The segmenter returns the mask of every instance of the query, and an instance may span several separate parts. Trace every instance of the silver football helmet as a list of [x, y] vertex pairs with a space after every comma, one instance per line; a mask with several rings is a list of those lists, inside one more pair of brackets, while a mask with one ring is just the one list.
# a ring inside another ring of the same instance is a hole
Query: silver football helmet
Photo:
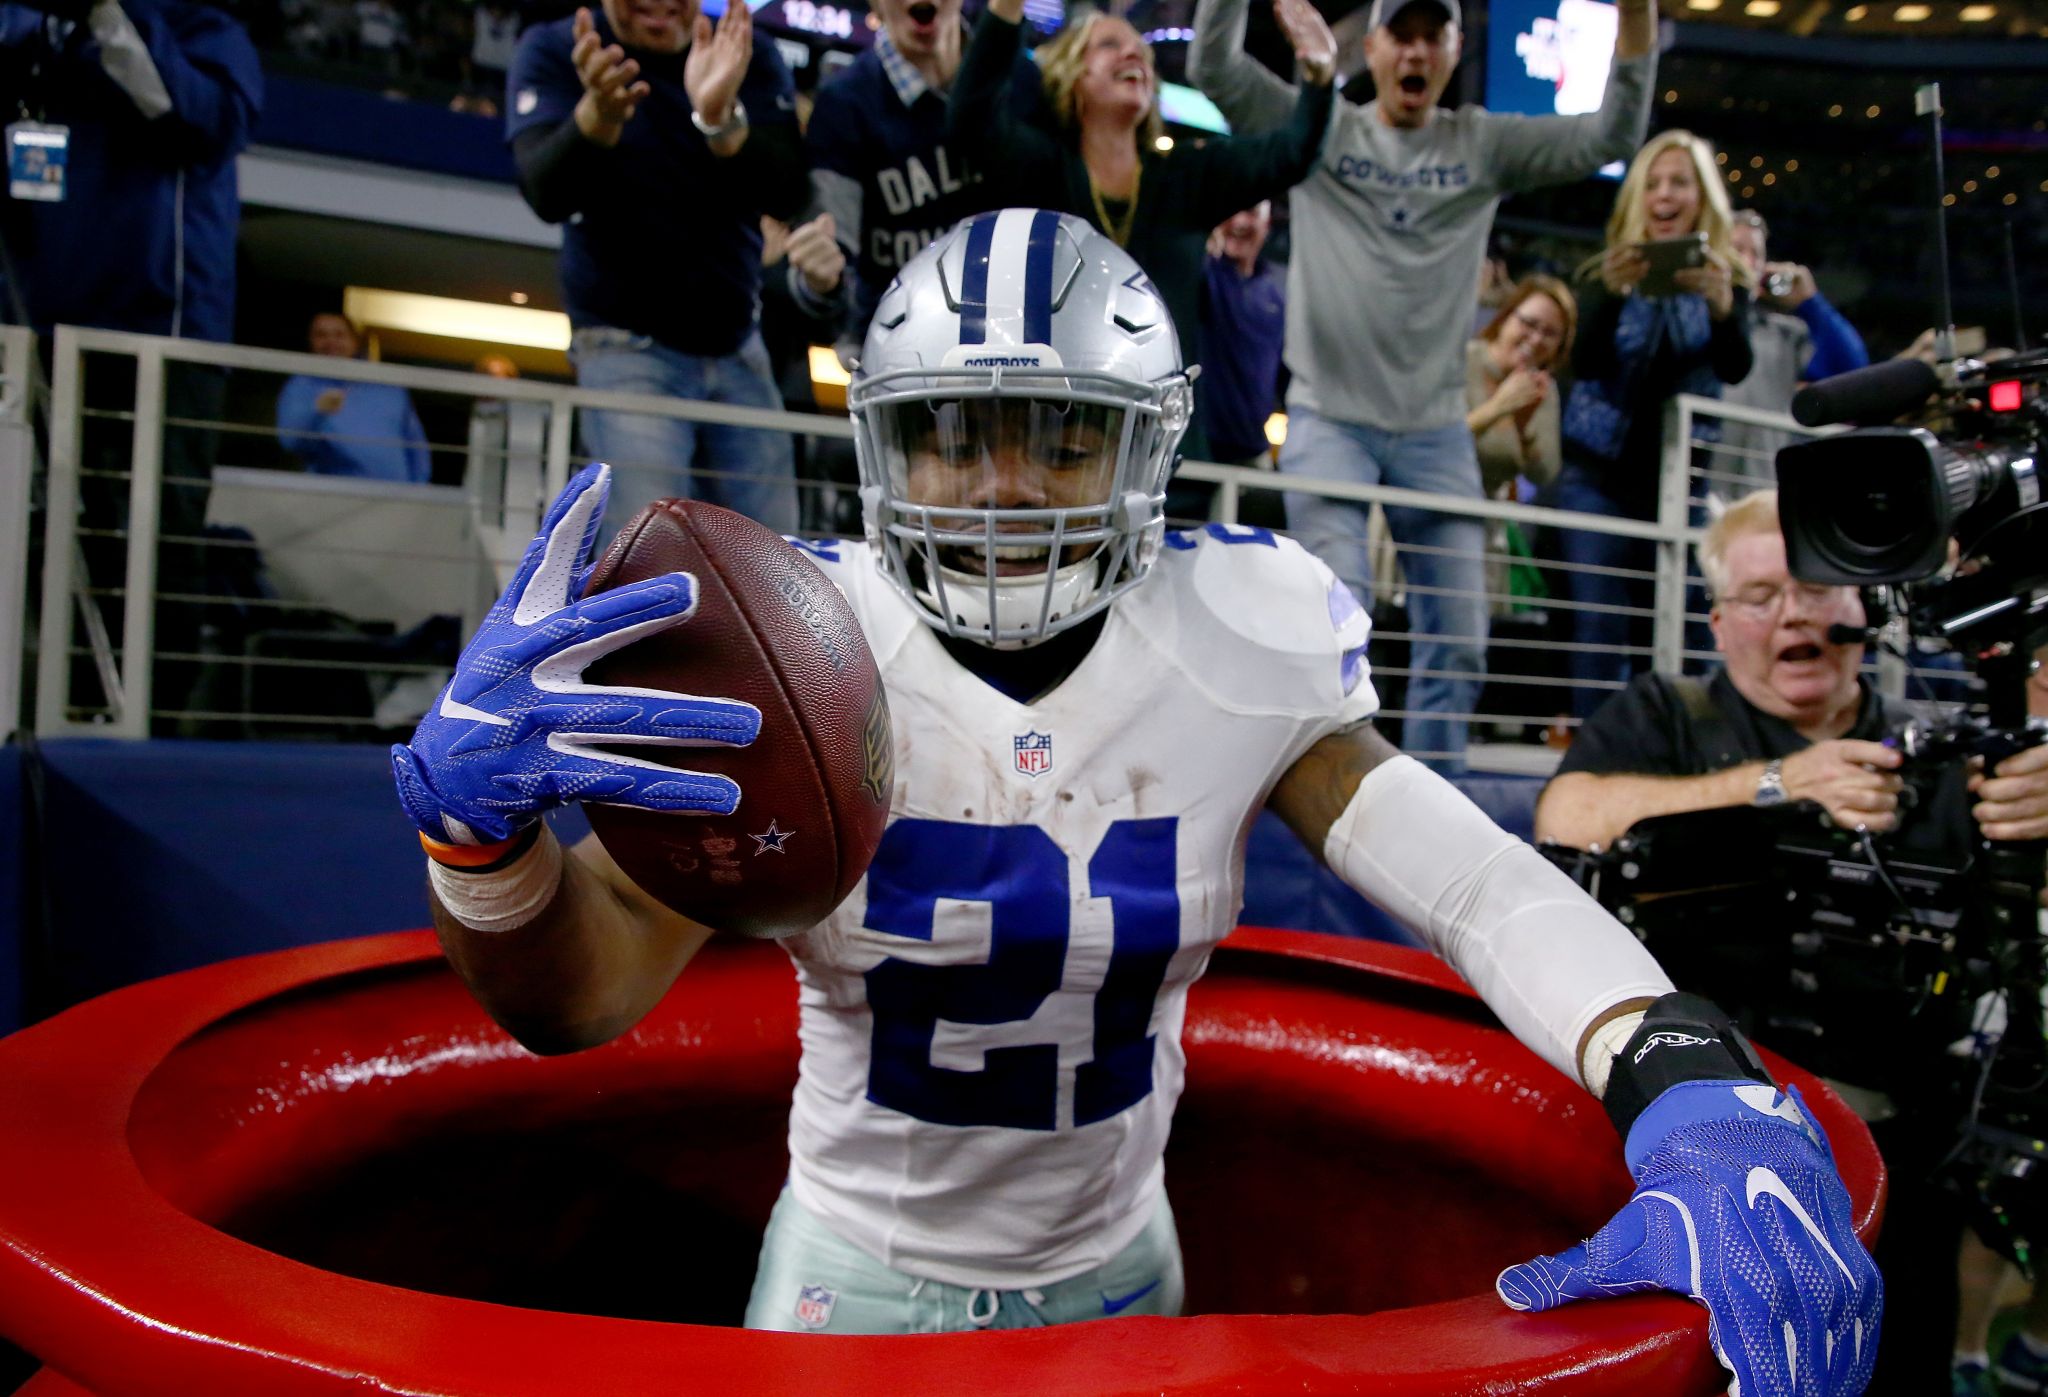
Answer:
[[1163, 538], [1165, 488], [1191, 409], [1191, 383], [1164, 300], [1130, 256], [1079, 218], [1042, 210], [1010, 209], [966, 219], [903, 267], [878, 304], [850, 389], [867, 535], [879, 548], [884, 571], [933, 628], [1003, 649], [1030, 646], [1101, 611], [1149, 570]]

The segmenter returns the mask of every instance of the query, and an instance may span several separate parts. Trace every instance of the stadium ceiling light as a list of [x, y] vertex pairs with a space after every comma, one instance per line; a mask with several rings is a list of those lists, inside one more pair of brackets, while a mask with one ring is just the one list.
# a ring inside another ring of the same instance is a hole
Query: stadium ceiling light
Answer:
[[1162, 153], [1171, 151], [1174, 147], [1174, 138], [1167, 135], [1161, 135], [1155, 139], [1155, 148]]
[[561, 351], [569, 349], [571, 329], [568, 317], [560, 312], [353, 286], [344, 289], [342, 312], [361, 327], [419, 333], [489, 343]]
[[1968, 4], [1963, 7], [1959, 14], [1960, 20], [1967, 23], [1979, 23], [1988, 21], [1996, 17], [1997, 7], [1992, 4]]
[[1743, 9], [1746, 16], [1760, 18], [1769, 18], [1777, 15], [1781, 10], [1780, 0], [1748, 0]]
[[1721, 5], [1721, 0], [1687, 0], [1687, 8], [1695, 11], [1708, 12], [1718, 10]]
[[1917, 3], [1900, 4], [1894, 11], [1893, 18], [1899, 23], [1916, 23], [1928, 19], [1932, 13], [1929, 5]]
[[1844, 16], [1845, 22], [1854, 23], [1862, 21], [1868, 15], [1868, 6], [1864, 4], [1857, 4], [1846, 11]]

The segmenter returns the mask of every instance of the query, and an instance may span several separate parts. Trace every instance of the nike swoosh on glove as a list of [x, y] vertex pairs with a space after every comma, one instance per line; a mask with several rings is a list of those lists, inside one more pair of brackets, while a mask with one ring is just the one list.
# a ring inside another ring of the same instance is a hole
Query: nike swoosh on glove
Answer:
[[1592, 1297], [1659, 1289], [1689, 1296], [1709, 1309], [1709, 1337], [1718, 1359], [1734, 1374], [1733, 1397], [1850, 1397], [1863, 1391], [1871, 1376], [1882, 1310], [1882, 1284], [1877, 1268], [1853, 1232], [1851, 1203], [1825, 1138], [1795, 1091], [1786, 1096], [1759, 1082], [1687, 1081], [1667, 1089], [1642, 1113], [1629, 1132], [1625, 1155], [1639, 1189], [1613, 1220], [1587, 1243], [1507, 1269], [1496, 1282], [1501, 1299], [1514, 1309], [1537, 1311]]
[[744, 746], [759, 735], [760, 713], [751, 703], [646, 689], [589, 685], [581, 677], [588, 664], [653, 632], [687, 622], [697, 606], [696, 580], [679, 571], [582, 598], [594, 565], [588, 560], [609, 491], [609, 467], [598, 463], [578, 473], [553, 503], [511, 582], [462, 653], [451, 682], [408, 743], [391, 749], [398, 794], [407, 814], [427, 836], [446, 843], [473, 844], [504, 840], [554, 805], [590, 801], [669, 811], [730, 814], [740, 801], [739, 787], [730, 779], [594, 750], [600, 745]]

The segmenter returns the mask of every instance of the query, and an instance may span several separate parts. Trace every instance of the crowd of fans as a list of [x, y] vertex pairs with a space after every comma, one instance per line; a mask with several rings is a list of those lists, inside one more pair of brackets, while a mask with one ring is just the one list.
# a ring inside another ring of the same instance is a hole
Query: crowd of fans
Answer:
[[[594, 389], [757, 409], [784, 405], [793, 352], [835, 342], [851, 359], [895, 269], [966, 214], [1013, 204], [1081, 216], [1133, 255], [1174, 311], [1188, 359], [1203, 363], [1190, 456], [1276, 469], [1282, 478], [1400, 485], [1455, 500], [1520, 499], [1605, 518], [1649, 520], [1657, 509], [1665, 402], [1686, 393], [1782, 413], [1798, 384], [1867, 362], [1863, 340], [1786, 248], [1756, 211], [1736, 208], [1713, 146], [1682, 129], [1648, 137], [1656, 61], [1651, 0], [1622, 0], [1614, 66], [1600, 109], [1579, 117], [1523, 118], [1439, 105], [1460, 56], [1459, 0], [1372, 0], [1365, 44], [1377, 99], [1355, 104], [1336, 93], [1336, 39], [1309, 0], [1272, 0], [1296, 70], [1282, 77], [1245, 52], [1246, 0], [1203, 0], [1188, 74], [1229, 118], [1234, 136], [1174, 144], [1165, 134], [1152, 47], [1125, 18], [1091, 13], [1028, 57], [1022, 0], [994, 0], [970, 31], [957, 0], [875, 0], [876, 42], [803, 103], [775, 45], [757, 41], [743, 4], [711, 24], [690, 0], [614, 0], [535, 23], [507, 4], [407, 8], [392, 0], [290, 0], [281, 35], [293, 50], [443, 79], [503, 113], [524, 196], [542, 218], [565, 225], [560, 267], [578, 383]], [[1861, 651], [1825, 637], [1791, 660], [1764, 647], [1787, 613], [1851, 605], [1845, 588], [1819, 598], [1784, 577], [1782, 554], [1752, 558], [1768, 496], [1720, 528], [1707, 571], [1730, 693], [1769, 715], [1778, 664], [1812, 664], [1825, 722], [1760, 724], [1740, 772], [1709, 760], [1642, 764], [1653, 718], [1682, 719], [1667, 693], [1639, 685], [1650, 561], [1641, 542], [1587, 528], [1538, 535], [1427, 507], [1386, 510], [1384, 527], [1402, 547], [1411, 643], [1405, 745], [1457, 772], [1486, 673], [1488, 628], [1527, 602], [1554, 599], [1581, 716], [1621, 691], [1546, 802], [1546, 822], [1606, 819], [1583, 843], [1613, 838], [1617, 787], [1645, 771], [1709, 783], [1736, 802], [1804, 787], [1875, 824], [1898, 785], [1873, 742], [1889, 723], [1854, 678]], [[6, 205], [7, 288], [27, 320], [223, 340], [232, 332], [236, 158], [261, 107], [261, 70], [247, 35], [220, 11], [186, 0], [100, 0], [116, 16], [75, 44], [82, 9], [38, 0], [35, 23], [0, 25], [0, 87], [21, 93], [24, 114], [69, 132], [71, 187]], [[582, 414], [583, 450], [616, 466], [612, 524], [657, 495], [703, 493], [785, 531], [798, 527], [797, 468], [786, 433], [612, 409]], [[403, 390], [303, 373], [286, 383], [275, 407], [278, 440], [311, 472], [417, 483], [430, 475], [425, 432]], [[1495, 209], [1508, 194], [1578, 180], [1612, 160], [1627, 161], [1599, 251], [1563, 276], [1506, 266], [1488, 254]], [[202, 533], [205, 495], [222, 375], [193, 368], [167, 381], [165, 591], [206, 591], [189, 539]], [[1370, 606], [1383, 585], [1364, 508], [1294, 488], [1266, 506]], [[1769, 482], [1773, 432], [1735, 425], [1706, 465], [1710, 488], [1732, 497]], [[307, 330], [315, 354], [356, 356], [361, 332], [338, 314], [320, 314]], [[118, 528], [126, 500], [98, 490], [86, 502], [90, 524]], [[96, 427], [87, 453], [113, 479], [126, 446]], [[1265, 254], [1283, 200], [1293, 247], [1284, 269]], [[1176, 518], [1202, 519], [1211, 501], [1185, 485], [1168, 502]], [[1284, 403], [1290, 428], [1278, 454], [1267, 451], [1264, 424]], [[168, 622], [158, 642], [197, 644]]]

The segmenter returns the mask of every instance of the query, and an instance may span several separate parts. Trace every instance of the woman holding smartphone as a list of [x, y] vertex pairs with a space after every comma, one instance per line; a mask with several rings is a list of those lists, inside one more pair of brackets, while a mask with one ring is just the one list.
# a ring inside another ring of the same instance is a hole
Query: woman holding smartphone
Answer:
[[[1643, 146], [1630, 165], [1607, 226], [1605, 251], [1580, 271], [1587, 282], [1572, 363], [1576, 380], [1563, 409], [1563, 468], [1540, 502], [1575, 511], [1649, 520], [1656, 512], [1665, 402], [1678, 393], [1720, 397], [1721, 385], [1742, 380], [1753, 366], [1746, 319], [1750, 275], [1730, 246], [1731, 209], [1709, 145], [1687, 131], [1663, 131]], [[1571, 653], [1575, 711], [1583, 717], [1630, 678], [1646, 650], [1653, 556], [1649, 544], [1608, 534], [1559, 530], [1553, 553], [1565, 566], [1552, 578], [1552, 593], [1578, 606], [1567, 609], [1569, 638], [1584, 647]], [[1698, 262], [1669, 272], [1673, 262]]]

